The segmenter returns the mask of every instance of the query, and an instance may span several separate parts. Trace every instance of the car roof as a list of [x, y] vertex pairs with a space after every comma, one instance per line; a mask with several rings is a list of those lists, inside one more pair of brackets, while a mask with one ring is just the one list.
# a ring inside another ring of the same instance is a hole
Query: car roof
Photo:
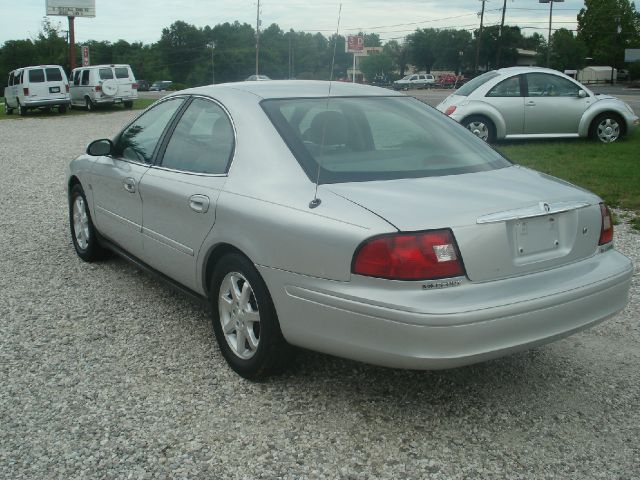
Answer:
[[564, 76], [563, 73], [553, 69], [541, 67], [507, 67], [496, 70], [499, 74], [504, 75], [509, 75], [529, 73], [548, 73], [560, 75]]
[[220, 84], [194, 88], [179, 92], [181, 93], [198, 94], [212, 96], [224, 92], [230, 94], [242, 92], [252, 94], [262, 99], [289, 98], [316, 98], [327, 97], [330, 91], [330, 97], [361, 96], [404, 96], [404, 94], [387, 89], [365, 85], [334, 81], [292, 80], [270, 80], [258, 82], [252, 81]]

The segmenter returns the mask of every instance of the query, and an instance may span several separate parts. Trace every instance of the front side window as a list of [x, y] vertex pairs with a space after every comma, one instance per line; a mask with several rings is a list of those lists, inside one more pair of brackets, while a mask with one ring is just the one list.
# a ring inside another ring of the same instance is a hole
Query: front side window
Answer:
[[176, 112], [183, 102], [183, 98], [178, 98], [162, 102], [147, 111], [130, 125], [121, 133], [116, 142], [116, 153], [123, 158], [137, 162], [148, 163], [152, 161], [155, 149], [166, 127]]
[[77, 86], [78, 85], [80, 84], [80, 71], [75, 71], [73, 75], [73, 84]]
[[414, 99], [405, 97], [340, 97], [330, 98], [266, 100], [261, 105], [311, 180], [315, 182], [318, 175], [321, 183], [332, 183], [440, 176], [491, 170], [511, 165], [507, 160], [467, 131], [433, 109]]
[[99, 76], [101, 80], [107, 80], [112, 79], [114, 78], [112, 69], [110, 68], [100, 68], [99, 71]]
[[42, 69], [34, 69], [27, 72], [29, 73], [28, 78], [30, 83], [41, 83], [45, 81], [45, 77], [44, 72]]
[[8, 82], [8, 86], [10, 86], [14, 85], [14, 72], [11, 72], [9, 76]]
[[47, 81], [51, 82], [52, 81], [62, 81], [62, 73], [60, 69], [58, 68], [46, 68], [45, 70]]
[[495, 86], [487, 93], [487, 97], [521, 97], [520, 80], [520, 76], [515, 76], [510, 78], [499, 83]]
[[90, 70], [83, 70], [82, 73], [81, 81], [81, 85], [89, 85]]
[[210, 174], [223, 174], [227, 172], [234, 148], [234, 138], [233, 129], [230, 121], [223, 109], [213, 102], [197, 97], [188, 107], [178, 122], [165, 151], [162, 162], [163, 167], [190, 172]]
[[572, 82], [564, 78], [555, 75], [543, 73], [532, 73], [526, 75], [528, 88], [528, 97], [577, 97], [579, 93], [580, 87]]

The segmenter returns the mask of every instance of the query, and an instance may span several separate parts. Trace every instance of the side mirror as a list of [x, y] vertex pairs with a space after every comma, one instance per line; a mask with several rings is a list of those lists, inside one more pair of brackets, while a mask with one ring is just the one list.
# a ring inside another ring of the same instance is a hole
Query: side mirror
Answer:
[[92, 156], [107, 156], [113, 154], [114, 148], [113, 142], [109, 139], [101, 139], [93, 141], [89, 144], [87, 148], [86, 153]]
[[580, 89], [578, 93], [578, 97], [580, 98], [584, 98], [587, 97], [587, 93], [584, 90]]

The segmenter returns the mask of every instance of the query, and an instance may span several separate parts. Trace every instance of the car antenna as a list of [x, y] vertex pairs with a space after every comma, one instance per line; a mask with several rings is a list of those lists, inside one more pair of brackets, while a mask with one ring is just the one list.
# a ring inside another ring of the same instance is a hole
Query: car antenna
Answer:
[[[309, 204], [309, 208], [313, 209], [317, 207], [321, 204], [321, 199], [319, 199], [317, 195], [318, 191], [319, 181], [322, 164], [322, 154], [324, 150], [324, 144], [326, 128], [326, 120], [323, 124], [321, 147], [321, 154], [319, 158], [316, 180], [315, 186], [314, 199]], [[334, 41], [334, 46], [330, 74], [327, 99], [326, 100], [326, 112], [328, 110], [331, 92], [332, 83], [335, 61], [336, 50], [339, 32], [342, 5], [340, 2], [339, 7], [336, 34]]]

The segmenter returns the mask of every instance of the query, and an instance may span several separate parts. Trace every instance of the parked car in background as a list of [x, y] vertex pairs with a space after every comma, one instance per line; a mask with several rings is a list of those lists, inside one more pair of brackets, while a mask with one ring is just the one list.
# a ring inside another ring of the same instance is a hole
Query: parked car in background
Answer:
[[149, 89], [149, 91], [165, 91], [169, 89], [173, 82], [171, 81], [166, 80], [164, 81], [157, 81], [153, 83]]
[[612, 214], [598, 196], [551, 177], [513, 164], [459, 125], [414, 98], [381, 88], [345, 83], [286, 81], [248, 82], [195, 88], [167, 95], [126, 126], [115, 138], [92, 141], [85, 153], [70, 163], [67, 177], [71, 237], [77, 254], [85, 261], [97, 260], [107, 247], [152, 270], [210, 305], [214, 331], [223, 356], [235, 371], [246, 378], [261, 378], [289, 363], [293, 345], [366, 362], [398, 368], [426, 369], [454, 367], [504, 355], [567, 336], [604, 320], [625, 307], [633, 271], [632, 262], [613, 248]]
[[271, 80], [271, 78], [265, 75], [251, 75], [244, 80], [247, 81], [266, 81]]
[[104, 105], [123, 104], [125, 108], [132, 108], [134, 100], [138, 98], [137, 91], [138, 86], [130, 66], [126, 64], [118, 64], [116, 65], [96, 65], [76, 68], [72, 72], [71, 97], [71, 105], [75, 106], [84, 107], [88, 110], [93, 110], [96, 105]]
[[5, 113], [10, 114], [17, 109], [20, 115], [26, 115], [29, 109], [50, 109], [55, 106], [60, 114], [65, 112], [70, 102], [69, 83], [66, 74], [60, 65], [41, 65], [20, 68], [10, 72], [4, 94]]
[[629, 105], [613, 96], [596, 94], [575, 80], [555, 70], [531, 67], [511, 67], [485, 73], [469, 81], [437, 106], [438, 109], [466, 127], [483, 140], [490, 142], [498, 139], [554, 136], [559, 137], [591, 137], [605, 143], [615, 142], [638, 126], [639, 120]]
[[393, 82], [393, 88], [396, 90], [407, 90], [411, 88], [426, 88], [434, 86], [435, 82], [435, 77], [430, 74], [412, 74], [406, 76], [399, 80]]
[[150, 86], [148, 81], [143, 79], [138, 79], [136, 83], [138, 84], [138, 86], [137, 90], [140, 91], [148, 91]]

